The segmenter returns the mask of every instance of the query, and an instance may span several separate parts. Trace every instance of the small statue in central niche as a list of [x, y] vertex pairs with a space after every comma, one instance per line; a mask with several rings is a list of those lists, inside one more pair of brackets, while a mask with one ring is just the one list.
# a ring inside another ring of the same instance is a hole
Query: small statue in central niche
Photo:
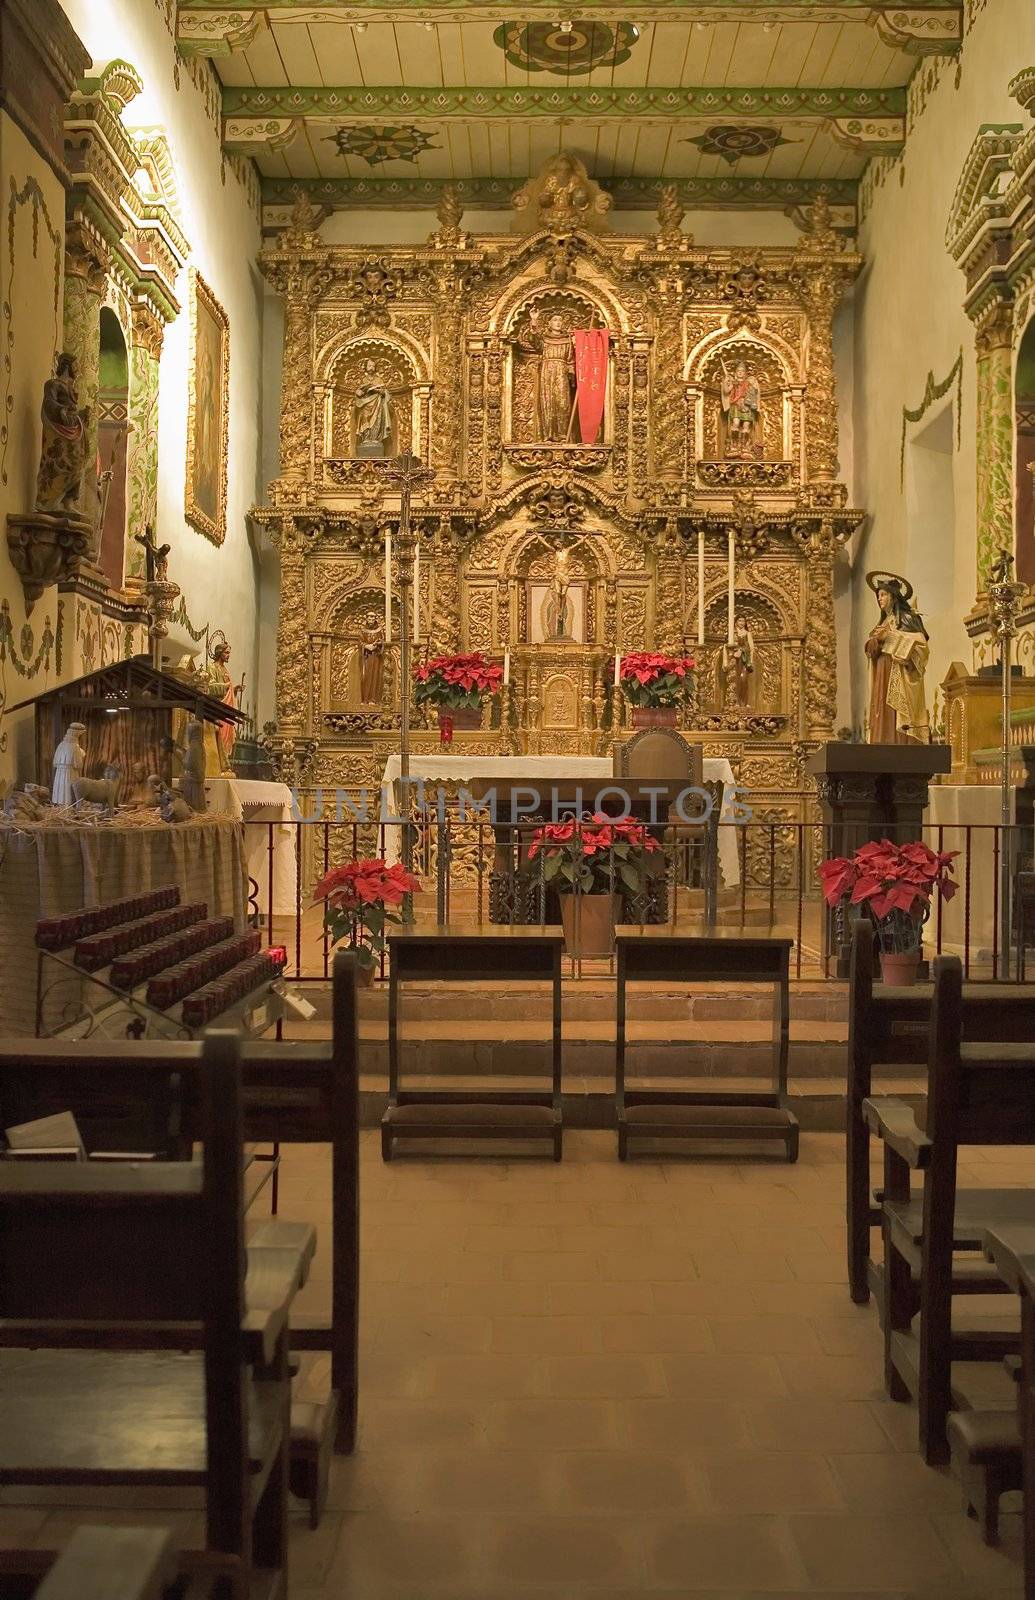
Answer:
[[754, 374], [743, 359], [739, 359], [731, 374], [725, 363], [720, 361], [722, 376], [720, 388], [721, 421], [721, 458], [728, 460], [760, 460], [763, 454], [762, 393]]
[[384, 665], [385, 633], [375, 612], [369, 612], [364, 619], [360, 635], [360, 700], [362, 705], [380, 707], [382, 702]]
[[725, 690], [725, 702], [740, 707], [750, 707], [755, 663], [755, 655], [753, 635], [744, 615], [736, 615], [732, 640], [722, 646], [722, 665]]
[[572, 604], [570, 596], [570, 582], [567, 551], [562, 550], [557, 553], [551, 589], [544, 599], [542, 619], [544, 636], [549, 640], [572, 640]]
[[393, 392], [380, 373], [376, 362], [369, 357], [364, 363], [353, 401], [353, 426], [354, 452], [357, 457], [382, 458], [392, 455], [396, 428], [395, 403]]
[[549, 314], [544, 327], [541, 312], [534, 308], [529, 316], [526, 333], [515, 338], [515, 346], [522, 354], [535, 358], [538, 364], [534, 425], [536, 439], [543, 443], [563, 443], [569, 440], [574, 420], [573, 392], [574, 360], [571, 336], [560, 313]]

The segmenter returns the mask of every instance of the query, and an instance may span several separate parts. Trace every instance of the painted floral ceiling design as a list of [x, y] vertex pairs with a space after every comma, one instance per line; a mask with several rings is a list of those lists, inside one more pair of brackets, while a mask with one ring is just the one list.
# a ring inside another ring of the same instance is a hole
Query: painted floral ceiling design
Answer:
[[413, 163], [423, 151], [437, 148], [423, 131], [413, 126], [368, 125], [340, 127], [331, 135], [327, 136], [329, 142], [336, 143], [338, 155], [359, 157], [372, 167], [393, 160], [398, 160]]
[[779, 128], [766, 126], [722, 125], [708, 128], [703, 134], [689, 137], [684, 141], [697, 147], [703, 154], [717, 156], [731, 165], [744, 158], [760, 158], [768, 155], [779, 146], [794, 142], [785, 138]]
[[559, 22], [506, 23], [494, 30], [493, 39], [511, 65], [532, 72], [542, 71], [563, 76], [589, 75], [595, 68], [621, 65], [628, 61], [639, 36], [639, 30], [634, 24], [623, 22], [612, 24], [599, 21], [571, 21], [566, 32]]

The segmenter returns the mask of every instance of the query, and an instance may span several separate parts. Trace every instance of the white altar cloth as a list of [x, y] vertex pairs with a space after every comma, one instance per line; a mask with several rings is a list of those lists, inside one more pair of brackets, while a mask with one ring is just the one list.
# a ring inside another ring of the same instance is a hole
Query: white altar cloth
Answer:
[[[621, 780], [614, 778], [612, 760], [608, 757], [526, 756], [489, 757], [444, 754], [410, 756], [410, 776], [430, 782], [437, 780], [464, 783], [476, 776], [480, 779], [511, 778], [516, 774], [545, 780], [574, 778], [598, 781], [599, 788], [620, 785]], [[735, 827], [720, 825], [718, 840], [719, 865], [724, 886], [731, 889], [740, 885], [739, 857]], [[703, 777], [710, 781], [721, 781], [725, 787], [721, 820], [731, 821], [730, 791], [735, 783], [730, 763], [727, 759], [704, 758]], [[387, 759], [382, 777], [382, 803], [393, 794], [400, 774], [400, 756], [396, 752]], [[400, 852], [399, 826], [385, 827], [385, 852], [387, 860], [398, 861]], [[587, 804], [593, 795], [587, 794]], [[383, 808], [382, 817], [388, 814]]]
[[269, 906], [269, 824], [273, 824], [273, 911], [275, 916], [294, 916], [296, 908], [296, 862], [297, 830], [292, 811], [292, 792], [288, 785], [279, 782], [228, 777], [206, 778], [206, 792], [209, 811], [214, 814], [224, 814], [244, 821], [245, 861], [247, 874], [258, 884], [258, 911], [265, 916]]

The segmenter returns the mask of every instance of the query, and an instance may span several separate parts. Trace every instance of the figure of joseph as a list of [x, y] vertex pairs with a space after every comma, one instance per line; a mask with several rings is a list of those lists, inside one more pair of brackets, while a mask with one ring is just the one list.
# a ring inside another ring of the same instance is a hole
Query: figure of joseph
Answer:
[[870, 662], [871, 682], [867, 741], [872, 744], [930, 743], [930, 730], [923, 678], [929, 654], [928, 635], [918, 612], [909, 604], [913, 589], [904, 579], [880, 572], [868, 574], [866, 581], [877, 596], [881, 616], [867, 638], [865, 649]]

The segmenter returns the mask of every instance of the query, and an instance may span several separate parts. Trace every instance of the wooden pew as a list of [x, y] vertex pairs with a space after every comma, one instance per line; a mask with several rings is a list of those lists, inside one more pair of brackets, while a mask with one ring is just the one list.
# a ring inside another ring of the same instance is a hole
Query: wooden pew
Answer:
[[[329, 1317], [292, 1313], [291, 1348], [300, 1351], [328, 1351], [331, 1356], [331, 1400], [322, 1415], [296, 1406], [292, 1486], [309, 1497], [311, 1516], [319, 1510], [312, 1492], [326, 1482], [328, 1436], [338, 1451], [350, 1452], [355, 1446], [358, 1396], [359, 1132], [358, 1067], [354, 956], [340, 951], [333, 962], [333, 1041], [249, 1041], [241, 1046], [244, 1134], [250, 1141], [331, 1144], [332, 1164], [331, 1304]], [[71, 1109], [89, 1147], [117, 1148], [121, 1140], [138, 1138], [139, 1117], [150, 1117], [149, 1107], [161, 1106], [160, 1127], [168, 1109], [178, 1149], [188, 1146], [196, 1134], [200, 1107], [192, 1082], [199, 1055], [199, 1044], [187, 1041], [86, 1041], [73, 1045], [55, 1041], [24, 1040], [0, 1050], [0, 1125]], [[250, 1236], [259, 1247], [275, 1247], [296, 1224], [263, 1222]]]
[[[398, 1139], [549, 1141], [554, 1162], [562, 1159], [561, 957], [564, 937], [559, 926], [516, 927], [440, 928], [428, 932], [408, 926], [389, 931], [390, 969], [389, 1010], [389, 1103], [382, 1120], [382, 1156], [391, 1160]], [[550, 1080], [540, 1091], [479, 1087], [467, 1089], [407, 1090], [401, 1084], [399, 1028], [401, 990], [405, 982], [483, 982], [505, 979], [532, 980], [551, 985]]]
[[[698, 938], [668, 928], [618, 928], [617, 933], [617, 1014], [615, 1104], [619, 1160], [627, 1160], [630, 1139], [743, 1140], [782, 1143], [788, 1162], [798, 1160], [799, 1124], [786, 1105], [789, 1032], [789, 939], [729, 930]], [[634, 982], [697, 982], [766, 984], [774, 991], [773, 1078], [771, 1088], [754, 1092], [730, 1090], [718, 1078], [713, 1089], [699, 1091], [681, 1088], [629, 1089], [626, 1078], [628, 984]]]
[[[876, 983], [872, 924], [867, 920], [857, 920], [852, 933], [849, 969], [849, 1012], [846, 1109], [846, 1187], [847, 1269], [851, 1297], [857, 1304], [867, 1303], [872, 1289], [882, 1296], [883, 1267], [871, 1258], [871, 1229], [881, 1225], [880, 1201], [871, 1193], [870, 1162], [870, 1134], [862, 1103], [873, 1096], [873, 1071], [879, 1064], [926, 1072], [933, 984], [926, 983], [900, 988]], [[1023, 1041], [1035, 1035], [1035, 986], [967, 983], [963, 990], [963, 1037]], [[954, 1293], [986, 1293], [998, 1286], [981, 1263], [958, 1264]]]
[[166, 1529], [133, 1527], [101, 1527], [84, 1525], [76, 1531], [37, 1589], [33, 1600], [158, 1600], [177, 1572], [171, 1533]]
[[[895, 1399], [918, 1398], [920, 1444], [929, 1463], [942, 1463], [949, 1458], [945, 1421], [954, 1404], [963, 1409], [986, 1409], [1003, 1390], [1004, 1374], [990, 1364], [1017, 1347], [1016, 1329], [985, 1325], [968, 1331], [953, 1328], [954, 1252], [980, 1249], [986, 1230], [1005, 1224], [1035, 1224], [1035, 1191], [1021, 1188], [957, 1191], [957, 1150], [970, 1145], [1035, 1145], [1035, 1043], [962, 1042], [964, 1009], [961, 965], [956, 958], [942, 958], [935, 961], [930, 1025], [926, 1132], [920, 1129], [911, 1111], [902, 1102], [866, 1100], [864, 1110], [870, 1125], [885, 1141], [885, 1184], [882, 1213], [886, 1268], [885, 1375], [889, 1392]], [[924, 1172], [923, 1200], [911, 1198], [908, 1181], [912, 1171]], [[919, 1336], [911, 1325], [919, 1302]]]
[[202, 1161], [129, 1165], [0, 1163], [0, 1485], [204, 1488], [206, 1511], [206, 1552], [242, 1589], [263, 1580], [274, 1593], [280, 1586], [286, 1563], [290, 1386], [287, 1361], [288, 1315], [299, 1276], [288, 1252], [274, 1252], [259, 1294], [246, 1298], [241, 1165], [242, 1123], [239, 1045], [235, 1035], [212, 1031], [203, 1042], [199, 1073]]

